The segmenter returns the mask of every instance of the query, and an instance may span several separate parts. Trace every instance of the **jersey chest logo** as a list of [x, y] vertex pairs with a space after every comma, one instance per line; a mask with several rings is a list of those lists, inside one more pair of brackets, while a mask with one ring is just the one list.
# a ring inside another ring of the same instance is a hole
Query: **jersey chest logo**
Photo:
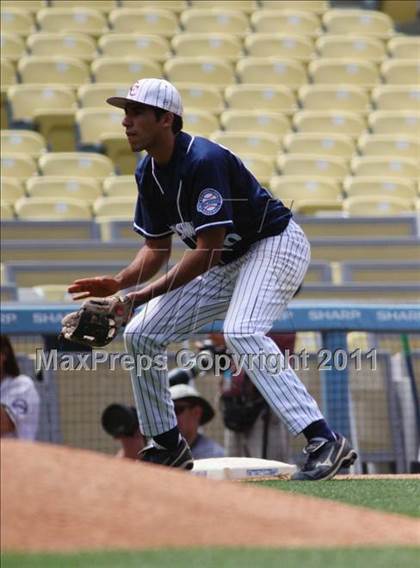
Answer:
[[214, 189], [210, 188], [206, 188], [200, 193], [197, 204], [197, 211], [207, 216], [215, 215], [221, 208], [223, 203], [223, 199], [220, 193]]

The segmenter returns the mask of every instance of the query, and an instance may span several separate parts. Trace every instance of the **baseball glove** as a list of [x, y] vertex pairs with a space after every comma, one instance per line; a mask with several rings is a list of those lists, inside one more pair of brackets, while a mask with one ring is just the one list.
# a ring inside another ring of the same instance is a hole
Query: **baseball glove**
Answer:
[[89, 299], [84, 302], [79, 310], [66, 315], [62, 320], [62, 328], [60, 337], [70, 341], [77, 342], [90, 347], [102, 347], [110, 343], [117, 335], [121, 327], [125, 325], [129, 319], [131, 313], [132, 301], [127, 297], [112, 296], [102, 299]]

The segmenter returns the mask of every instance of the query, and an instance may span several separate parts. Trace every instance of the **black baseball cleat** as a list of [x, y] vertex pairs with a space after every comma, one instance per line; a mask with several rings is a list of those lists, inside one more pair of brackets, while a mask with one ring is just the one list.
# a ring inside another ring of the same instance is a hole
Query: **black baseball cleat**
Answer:
[[180, 442], [175, 450], [169, 450], [153, 442], [145, 447], [138, 453], [138, 458], [141, 461], [166, 466], [189, 470], [193, 469], [193, 459], [189, 445], [184, 438], [181, 438]]
[[321, 440], [315, 440], [309, 443], [303, 451], [307, 455], [307, 459], [301, 470], [292, 475], [291, 480], [309, 480], [307, 481], [328, 480], [335, 476], [340, 469], [349, 467], [354, 463], [357, 458], [357, 454], [348, 441], [341, 434], [336, 434], [337, 438], [335, 441]]

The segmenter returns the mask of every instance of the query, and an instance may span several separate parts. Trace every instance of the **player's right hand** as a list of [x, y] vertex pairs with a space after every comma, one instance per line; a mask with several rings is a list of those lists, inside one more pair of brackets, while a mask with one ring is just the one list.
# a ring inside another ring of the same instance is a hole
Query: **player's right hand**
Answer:
[[72, 299], [77, 300], [84, 299], [90, 297], [107, 297], [116, 294], [120, 289], [119, 282], [114, 277], [108, 276], [97, 276], [99, 277], [88, 278], [75, 280], [68, 288], [68, 292], [74, 295]]

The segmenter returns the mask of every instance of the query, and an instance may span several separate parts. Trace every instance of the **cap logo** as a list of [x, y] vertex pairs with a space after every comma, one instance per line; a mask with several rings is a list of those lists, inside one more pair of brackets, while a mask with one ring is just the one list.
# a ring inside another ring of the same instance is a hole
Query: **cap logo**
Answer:
[[139, 90], [140, 86], [140, 81], [136, 81], [130, 88], [129, 93], [130, 96], [135, 96]]

